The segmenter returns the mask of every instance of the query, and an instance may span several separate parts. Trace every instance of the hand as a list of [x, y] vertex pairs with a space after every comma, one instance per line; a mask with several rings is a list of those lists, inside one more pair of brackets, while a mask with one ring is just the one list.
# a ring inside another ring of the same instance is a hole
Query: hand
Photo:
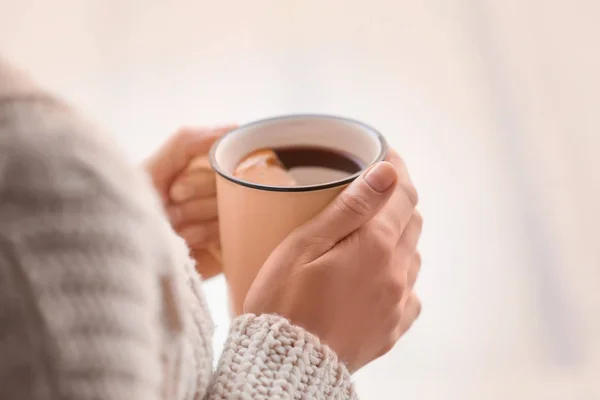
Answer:
[[279, 314], [316, 335], [336, 352], [352, 372], [389, 351], [417, 318], [421, 309], [420, 301], [412, 290], [421, 264], [420, 257], [416, 249], [422, 226], [422, 219], [416, 210], [417, 195], [401, 159], [393, 152], [387, 161], [373, 167], [352, 183], [335, 201], [316, 217], [290, 234], [271, 255], [257, 276], [245, 300], [244, 311], [255, 314]]
[[192, 256], [196, 261], [196, 269], [205, 278], [213, 277], [222, 271], [219, 255], [219, 228], [218, 224], [215, 176], [206, 159], [207, 154], [215, 140], [236, 126], [227, 126], [218, 128], [181, 129], [174, 135], [145, 163], [145, 167], [150, 174], [154, 185], [160, 194], [174, 230], [186, 241]]

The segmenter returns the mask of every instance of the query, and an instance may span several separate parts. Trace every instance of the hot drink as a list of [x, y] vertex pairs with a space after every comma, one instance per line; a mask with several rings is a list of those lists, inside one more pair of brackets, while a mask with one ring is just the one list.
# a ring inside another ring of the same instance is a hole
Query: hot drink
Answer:
[[210, 162], [216, 174], [221, 254], [224, 274], [227, 282], [233, 315], [241, 315], [244, 311], [243, 304], [247, 293], [258, 272], [269, 256], [290, 233], [314, 217], [336, 198], [359, 173], [385, 158], [386, 146], [384, 138], [372, 128], [359, 122], [344, 118], [319, 115], [294, 115], [252, 122], [224, 135], [211, 149]]
[[363, 169], [363, 164], [355, 157], [340, 151], [323, 147], [307, 146], [291, 146], [279, 148], [257, 150], [245, 157], [238, 165], [234, 172], [234, 176], [252, 183], [263, 184], [275, 186], [301, 186], [321, 184], [336, 181], [355, 174]]

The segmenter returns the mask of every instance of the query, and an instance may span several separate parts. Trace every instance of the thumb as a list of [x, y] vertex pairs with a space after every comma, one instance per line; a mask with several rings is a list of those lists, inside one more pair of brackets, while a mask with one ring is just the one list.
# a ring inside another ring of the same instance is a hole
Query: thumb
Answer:
[[185, 170], [194, 159], [208, 153], [211, 147], [218, 138], [235, 127], [235, 125], [215, 128], [185, 128], [180, 130], [161, 146], [157, 152], [145, 162], [145, 166], [152, 178], [154, 185], [161, 193], [165, 193], [178, 175]]
[[331, 243], [337, 243], [361, 227], [375, 216], [389, 200], [392, 196], [398, 177], [395, 167], [391, 163], [384, 161], [375, 165], [364, 173], [347, 187], [334, 201], [319, 214], [309, 222], [306, 227], [310, 232], [302, 232], [312, 236], [326, 239]]

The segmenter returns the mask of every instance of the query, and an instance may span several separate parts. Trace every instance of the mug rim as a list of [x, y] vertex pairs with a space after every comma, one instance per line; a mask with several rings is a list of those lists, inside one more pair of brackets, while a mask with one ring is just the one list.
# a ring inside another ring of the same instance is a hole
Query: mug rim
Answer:
[[[250, 188], [264, 191], [281, 192], [302, 192], [322, 190], [342, 186], [352, 182], [372, 165], [384, 160], [387, 155], [388, 149], [388, 145], [383, 135], [376, 129], [360, 121], [350, 118], [334, 115], [314, 113], [307, 113], [303, 114], [290, 114], [260, 119], [244, 124], [228, 132], [222, 136], [214, 143], [209, 152], [209, 160], [211, 168], [220, 176], [236, 184]], [[380, 145], [380, 149], [374, 161], [356, 173], [342, 179], [324, 183], [299, 186], [286, 186], [259, 184], [243, 180], [225, 172], [218, 166], [215, 157], [216, 150], [218, 146], [224, 139], [242, 129], [274, 121], [279, 121], [291, 119], [301, 119], [304, 118], [310, 118], [329, 119], [353, 123], [358, 125], [374, 134]]]

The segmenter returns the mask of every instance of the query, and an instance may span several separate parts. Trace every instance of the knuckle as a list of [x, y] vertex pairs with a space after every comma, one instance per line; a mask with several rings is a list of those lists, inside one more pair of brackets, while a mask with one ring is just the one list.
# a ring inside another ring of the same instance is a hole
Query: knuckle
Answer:
[[417, 210], [415, 210], [413, 217], [415, 221], [415, 225], [417, 226], [419, 233], [422, 229], [423, 225], [423, 217], [421, 213]]
[[371, 233], [371, 240], [368, 246], [369, 248], [369, 252], [381, 267], [386, 267], [390, 265], [393, 259], [394, 254], [392, 246], [389, 243], [389, 238], [384, 236]]
[[417, 298], [416, 297], [414, 307], [415, 307], [415, 311], [414, 315], [416, 320], [421, 314], [422, 312], [422, 302]]
[[388, 352], [392, 351], [396, 344], [398, 340], [397, 332], [393, 331], [391, 332], [390, 332], [384, 344], [383, 349], [383, 354], [387, 354]]
[[389, 247], [386, 240], [386, 236], [377, 232], [369, 231], [367, 233], [371, 240], [369, 246], [376, 254], [386, 253]]
[[310, 248], [314, 245], [315, 239], [314, 241], [314, 236], [306, 233], [304, 227], [299, 227], [291, 232], [283, 242], [283, 244], [288, 244], [288, 243], [292, 244], [295, 248]]
[[338, 206], [344, 213], [349, 211], [362, 217], [367, 216], [372, 212], [373, 208], [367, 197], [363, 194], [358, 191], [354, 190], [355, 191], [346, 191], [342, 192], [338, 199], [339, 199]]
[[398, 278], [395, 283], [396, 300], [399, 302], [404, 298], [407, 290], [407, 279], [405, 278], [400, 279]]
[[421, 256], [419, 252], [416, 252], [414, 258], [414, 267], [418, 272], [420, 269], [422, 264], [422, 260]]
[[377, 268], [375, 269], [382, 271], [388, 271], [392, 262], [392, 258], [394, 258], [386, 251], [382, 251], [374, 255], [373, 260], [374, 258], [375, 262]]
[[304, 261], [311, 261], [319, 257], [336, 245], [335, 241], [321, 236], [312, 234], [301, 228], [299, 228], [291, 232], [283, 243], [285, 243], [293, 248], [293, 253], [295, 254], [302, 253]]
[[417, 252], [414, 260], [409, 269], [408, 276], [408, 286], [412, 288], [416, 283], [419, 274], [421, 269], [421, 266], [420, 259]]
[[400, 190], [404, 193], [412, 206], [414, 207], [418, 204], [419, 198], [418, 192], [417, 191], [415, 187], [410, 183], [405, 182], [401, 182], [398, 184], [399, 190]]
[[389, 281], [387, 289], [388, 295], [390, 299], [394, 305], [401, 301], [406, 291], [406, 279], [392, 277]]

